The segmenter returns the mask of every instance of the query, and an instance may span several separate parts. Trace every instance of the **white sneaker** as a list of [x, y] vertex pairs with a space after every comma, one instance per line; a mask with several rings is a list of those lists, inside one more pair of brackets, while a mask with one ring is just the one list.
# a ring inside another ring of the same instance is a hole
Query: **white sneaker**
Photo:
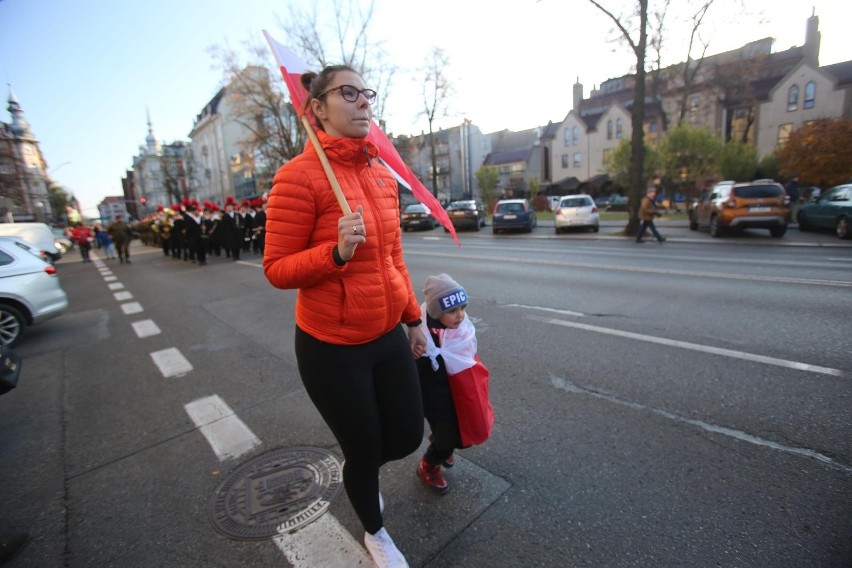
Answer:
[[365, 532], [364, 540], [365, 546], [371, 557], [376, 568], [409, 568], [408, 563], [396, 546], [384, 527], [383, 527], [374, 535]]

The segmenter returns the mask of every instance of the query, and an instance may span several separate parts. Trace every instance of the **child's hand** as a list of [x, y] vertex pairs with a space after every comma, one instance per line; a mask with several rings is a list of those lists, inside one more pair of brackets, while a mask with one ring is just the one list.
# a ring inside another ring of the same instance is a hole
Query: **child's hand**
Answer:
[[412, 352], [415, 358], [419, 358], [425, 355], [426, 351], [426, 339], [420, 327], [418, 326], [408, 328], [408, 337]]

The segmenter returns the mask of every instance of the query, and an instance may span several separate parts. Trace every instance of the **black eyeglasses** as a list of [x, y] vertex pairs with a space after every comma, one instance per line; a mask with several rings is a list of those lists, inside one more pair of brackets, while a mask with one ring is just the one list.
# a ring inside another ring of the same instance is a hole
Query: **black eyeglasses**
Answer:
[[363, 95], [369, 104], [374, 103], [377, 97], [376, 91], [371, 89], [366, 89], [360, 90], [351, 85], [340, 85], [340, 86], [328, 89], [315, 98], [320, 98], [332, 91], [339, 90], [342, 96], [345, 101], [355, 103], [358, 99], [359, 95]]

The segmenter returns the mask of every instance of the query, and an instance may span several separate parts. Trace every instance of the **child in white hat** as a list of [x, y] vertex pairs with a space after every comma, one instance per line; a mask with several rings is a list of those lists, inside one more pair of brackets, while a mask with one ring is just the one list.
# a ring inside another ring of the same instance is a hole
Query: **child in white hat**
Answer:
[[[458, 411], [466, 413], [466, 409], [457, 409], [450, 384], [451, 376], [475, 366], [487, 373], [477, 356], [477, 344], [474, 325], [466, 315], [468, 296], [464, 288], [448, 275], [444, 273], [427, 278], [424, 289], [425, 301], [421, 307], [422, 321], [421, 325], [427, 340], [427, 354], [417, 360], [425, 416], [431, 429], [430, 444], [419, 464], [417, 472], [423, 483], [432, 490], [440, 494], [447, 493], [449, 486], [443, 476], [442, 469], [452, 467], [454, 450], [470, 446], [460, 430]], [[493, 414], [489, 417], [493, 423]]]

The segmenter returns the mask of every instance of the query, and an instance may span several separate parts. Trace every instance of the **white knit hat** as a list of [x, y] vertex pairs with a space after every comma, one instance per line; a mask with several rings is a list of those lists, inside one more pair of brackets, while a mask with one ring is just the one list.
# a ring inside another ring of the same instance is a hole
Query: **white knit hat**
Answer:
[[427, 314], [434, 319], [439, 319], [443, 313], [457, 307], [467, 304], [468, 298], [465, 289], [454, 280], [447, 273], [442, 273], [436, 276], [429, 276], [426, 280], [424, 291], [426, 303]]

